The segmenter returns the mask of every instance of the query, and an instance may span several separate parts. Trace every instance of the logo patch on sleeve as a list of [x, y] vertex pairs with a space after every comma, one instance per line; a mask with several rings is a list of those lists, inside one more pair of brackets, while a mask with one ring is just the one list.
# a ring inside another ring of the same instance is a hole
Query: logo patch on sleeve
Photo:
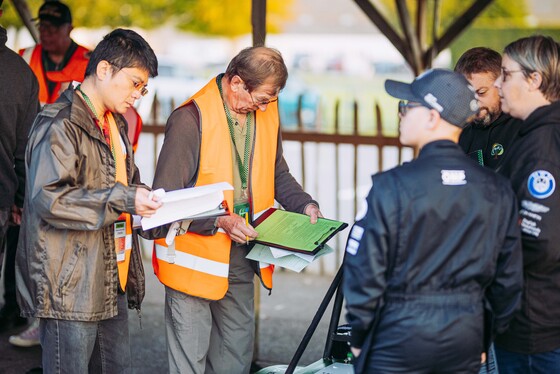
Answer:
[[555, 179], [551, 173], [545, 170], [537, 170], [530, 175], [528, 179], [527, 185], [529, 193], [534, 197], [538, 199], [544, 199], [549, 197], [554, 193], [556, 184]]
[[360, 241], [362, 237], [364, 232], [364, 228], [360, 226], [356, 225], [354, 225], [350, 234], [350, 237], [358, 241]]
[[357, 241], [351, 238], [348, 241], [346, 249], [346, 252], [351, 255], [355, 255], [357, 254], [360, 243]]

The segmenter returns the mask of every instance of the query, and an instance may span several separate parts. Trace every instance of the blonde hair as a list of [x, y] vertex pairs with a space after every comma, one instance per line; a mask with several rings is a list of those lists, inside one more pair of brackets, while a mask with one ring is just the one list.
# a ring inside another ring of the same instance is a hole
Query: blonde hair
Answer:
[[542, 82], [539, 89], [546, 99], [552, 102], [560, 99], [560, 45], [551, 37], [539, 35], [519, 39], [511, 43], [505, 47], [504, 52], [506, 54], [520, 65], [525, 75], [529, 77], [531, 73], [538, 72], [542, 78]]

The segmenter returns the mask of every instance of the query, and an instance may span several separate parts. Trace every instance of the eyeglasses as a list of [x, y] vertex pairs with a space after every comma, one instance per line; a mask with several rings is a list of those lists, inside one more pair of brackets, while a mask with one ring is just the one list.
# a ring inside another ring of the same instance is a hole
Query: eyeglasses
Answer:
[[274, 102], [278, 101], [278, 97], [266, 100], [255, 100], [251, 93], [247, 87], [248, 86], [244, 86], [244, 90], [248, 92], [249, 94], [253, 103], [253, 105], [258, 106], [258, 107], [267, 105]]
[[524, 73], [526, 72], [522, 69], [518, 70], [508, 70], [503, 67], [501, 67], [501, 74], [502, 82], [504, 82], [514, 73], [520, 72]]
[[425, 106], [420, 103], [412, 102], [407, 102], [403, 100], [400, 100], [398, 104], [398, 111], [399, 115], [404, 117], [407, 113], [409, 109], [417, 107], [420, 107]]
[[272, 99], [266, 100], [261, 100], [255, 101], [251, 93], [249, 93], [253, 102], [254, 105], [259, 106], [264, 106], [274, 102], [278, 101], [278, 97]]
[[139, 91], [142, 96], [144, 96], [148, 93], [147, 84], [145, 84], [142, 82], [140, 82], [136, 81], [134, 77], [133, 77], [128, 73], [122, 69], [119, 70], [122, 72], [132, 81], [134, 89], [137, 91]]

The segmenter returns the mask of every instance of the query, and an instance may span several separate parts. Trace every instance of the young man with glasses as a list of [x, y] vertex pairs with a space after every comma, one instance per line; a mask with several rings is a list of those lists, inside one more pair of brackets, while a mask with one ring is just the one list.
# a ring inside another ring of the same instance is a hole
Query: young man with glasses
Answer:
[[[346, 249], [343, 284], [347, 310], [347, 319], [352, 328], [351, 347], [356, 358], [356, 373], [419, 372], [478, 373], [481, 367], [481, 355], [490, 343], [484, 339], [485, 327], [489, 335], [504, 330], [520, 302], [522, 284], [521, 251], [515, 198], [508, 181], [492, 171], [481, 167], [465, 155], [457, 143], [462, 128], [477, 114], [478, 106], [474, 91], [462, 75], [448, 70], [434, 69], [422, 74], [410, 84], [388, 80], [384, 86], [391, 96], [405, 100], [399, 103], [400, 142], [419, 149], [418, 159], [372, 177], [373, 186], [366, 200], [367, 209], [351, 230]], [[494, 325], [485, 326], [485, 302], [492, 306]]]
[[162, 204], [150, 198], [149, 189], [141, 184], [122, 115], [140, 98], [149, 78], [157, 75], [157, 59], [152, 49], [143, 38], [131, 30], [117, 29], [105, 36], [92, 53], [85, 74], [84, 82], [75, 89], [67, 89], [56, 103], [46, 105], [36, 119], [30, 134], [26, 155], [27, 182], [20, 241], [16, 257], [18, 300], [24, 316], [39, 318], [43, 370], [48, 373], [82, 373], [131, 372], [131, 359], [128, 331], [127, 307], [139, 309], [144, 293], [144, 275], [138, 241], [132, 230], [132, 215], [151, 216]]
[[560, 193], [556, 189], [560, 173], [560, 46], [552, 37], [532, 36], [512, 42], [505, 48], [501, 65], [501, 75], [495, 82], [501, 99], [502, 109], [510, 115], [523, 121], [518, 137], [512, 147], [512, 152], [497, 171], [510, 179], [518, 199], [522, 238], [525, 282], [521, 312], [516, 315], [509, 329], [495, 340], [496, 350], [500, 372], [511, 373], [560, 373], [560, 232], [558, 225], [560, 218]]
[[[207, 85], [172, 113], [166, 125], [165, 140], [158, 160], [153, 187], [173, 190], [225, 181], [234, 186], [234, 191], [226, 191], [226, 198], [231, 214], [216, 219], [195, 221], [169, 245], [162, 239], [156, 241], [153, 260], [155, 273], [166, 288], [166, 302], [165, 313], [170, 373], [249, 373], [253, 355], [254, 335], [254, 274], [258, 274], [264, 287], [271, 290], [273, 266], [246, 259], [249, 249], [246, 240], [255, 238], [257, 233], [249, 223], [261, 212], [273, 206], [275, 198], [285, 209], [309, 215], [313, 224], [321, 215], [318, 205], [302, 188], [291, 175], [283, 155], [277, 103], [278, 94], [285, 85], [289, 73], [279, 52], [268, 47], [251, 47], [243, 50], [231, 60], [225, 72], [212, 79]], [[149, 234], [159, 238], [165, 238], [167, 230], [154, 230]]]

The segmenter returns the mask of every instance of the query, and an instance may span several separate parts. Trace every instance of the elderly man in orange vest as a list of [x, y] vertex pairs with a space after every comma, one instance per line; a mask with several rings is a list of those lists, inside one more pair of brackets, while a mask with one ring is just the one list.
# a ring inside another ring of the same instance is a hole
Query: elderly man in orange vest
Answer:
[[[225, 72], [212, 79], [207, 85], [171, 114], [166, 127], [166, 136], [155, 173], [154, 187], [171, 190], [225, 181], [234, 186], [234, 191], [226, 191], [226, 199], [233, 214], [216, 219], [193, 222], [187, 232], [175, 237], [173, 260], [168, 256], [170, 249], [163, 238], [156, 241], [153, 261], [156, 274], [166, 288], [166, 305], [165, 312], [170, 373], [249, 373], [253, 353], [254, 327], [254, 273], [258, 275], [264, 287], [271, 290], [273, 266], [255, 262], [247, 259], [248, 248], [246, 240], [255, 238], [257, 233], [243, 218], [246, 214], [252, 218], [273, 205], [275, 199], [288, 210], [308, 214], [312, 223], [321, 215], [318, 205], [293, 178], [283, 157], [277, 102], [278, 93], [285, 85], [288, 73], [279, 51], [264, 47], [251, 47], [243, 50], [231, 61]], [[162, 230], [151, 234], [162, 238], [166, 233]]]

